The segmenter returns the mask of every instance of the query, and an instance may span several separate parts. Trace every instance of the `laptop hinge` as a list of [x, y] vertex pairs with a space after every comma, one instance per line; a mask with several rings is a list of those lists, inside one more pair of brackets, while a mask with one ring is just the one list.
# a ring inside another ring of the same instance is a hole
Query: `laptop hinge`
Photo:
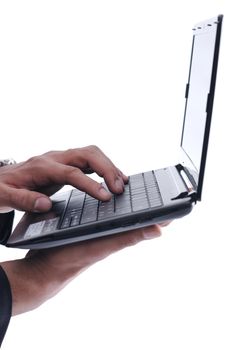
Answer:
[[185, 99], [189, 98], [188, 97], [189, 91], [189, 83], [186, 84], [185, 95]]
[[197, 190], [196, 192], [197, 187], [190, 175], [186, 170], [181, 164], [176, 165], [176, 167], [178, 171], [182, 180], [184, 183], [187, 190], [180, 193], [177, 197], [173, 198], [174, 199], [179, 199], [187, 197], [191, 197], [194, 202], [196, 203], [197, 199]]

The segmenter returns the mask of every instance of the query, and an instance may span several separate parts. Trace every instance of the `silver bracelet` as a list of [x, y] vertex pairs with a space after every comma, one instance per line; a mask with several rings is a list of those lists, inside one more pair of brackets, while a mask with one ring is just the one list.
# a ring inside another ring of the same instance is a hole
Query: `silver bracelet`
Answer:
[[10, 159], [0, 159], [0, 167], [8, 165], [12, 165], [17, 163], [16, 162], [13, 158], [8, 158]]

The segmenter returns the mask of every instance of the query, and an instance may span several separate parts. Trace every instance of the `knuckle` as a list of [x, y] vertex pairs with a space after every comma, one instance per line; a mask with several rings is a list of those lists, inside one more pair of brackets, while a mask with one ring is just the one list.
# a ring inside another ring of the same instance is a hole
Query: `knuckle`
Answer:
[[32, 156], [34, 157], [30, 157], [26, 162], [27, 164], [30, 163], [30, 164], [33, 163], [37, 162], [38, 156]]
[[49, 151], [40, 156], [41, 157], [53, 157], [60, 153], [60, 151], [50, 150], [52, 151]]
[[[64, 154], [68, 156], [71, 156], [72, 157], [75, 151], [76, 150], [72, 148], [68, 148], [68, 149], [64, 151]], [[79, 150], [78, 148], [77, 150]]]
[[81, 170], [77, 168], [71, 167], [66, 167], [65, 172], [65, 174], [66, 182], [70, 182], [73, 177], [76, 176], [74, 177], [80, 176], [81, 172]]
[[43, 155], [39, 155], [41, 156], [34, 156], [29, 158], [26, 162], [28, 164], [34, 164], [32, 165], [37, 164], [42, 162], [40, 161], [42, 161], [47, 158]]
[[25, 163], [25, 166], [23, 170], [26, 171], [27, 171], [28, 175], [30, 174], [31, 175], [36, 172], [40, 170], [41, 165], [41, 161], [38, 156], [37, 156], [29, 158]]
[[49, 161], [44, 154], [40, 156], [35, 156], [28, 159], [25, 163], [26, 165], [30, 167], [30, 173], [33, 170], [38, 170], [45, 166]]
[[54, 159], [61, 153], [58, 151], [50, 151], [43, 154], [35, 156], [30, 157], [25, 163], [28, 164], [32, 165], [37, 164], [41, 165], [42, 164], [45, 162], [49, 162], [53, 157]]
[[[59, 160], [63, 160], [61, 162], [65, 164], [72, 164], [74, 159], [76, 158], [78, 153], [79, 149], [77, 149], [69, 148], [64, 151], [60, 151], [59, 154]], [[57, 154], [58, 156], [58, 153]]]
[[94, 145], [90, 145], [86, 147], [86, 150], [91, 153], [95, 153], [100, 152], [100, 148], [98, 146]]

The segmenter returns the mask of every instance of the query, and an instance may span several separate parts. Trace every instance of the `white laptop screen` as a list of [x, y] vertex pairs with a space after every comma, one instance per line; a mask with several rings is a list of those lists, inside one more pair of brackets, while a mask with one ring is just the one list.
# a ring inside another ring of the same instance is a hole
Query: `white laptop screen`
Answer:
[[201, 197], [209, 137], [215, 89], [218, 61], [221, 30], [223, 15], [219, 16], [211, 20], [198, 24], [194, 29], [193, 41], [188, 82], [186, 89], [186, 100], [183, 127], [181, 141], [181, 148], [183, 152], [183, 166], [191, 176], [197, 188], [197, 199], [201, 201]]
[[181, 146], [192, 162], [197, 172], [199, 173], [200, 169], [203, 145], [206, 124], [207, 112], [207, 102], [210, 89], [212, 70], [215, 46], [216, 32], [217, 26], [215, 26], [215, 30], [212, 28], [204, 30], [200, 30], [200, 32], [194, 33], [192, 55], [189, 80], [188, 89], [188, 96], [186, 106], [185, 120], [184, 125], [182, 142]]

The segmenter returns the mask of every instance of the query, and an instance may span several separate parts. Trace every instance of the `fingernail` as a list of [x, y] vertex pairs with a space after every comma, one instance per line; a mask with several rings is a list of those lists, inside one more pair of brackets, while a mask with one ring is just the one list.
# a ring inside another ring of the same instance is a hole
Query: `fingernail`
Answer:
[[111, 198], [111, 196], [110, 192], [107, 191], [104, 187], [100, 187], [99, 192], [102, 197], [105, 197], [102, 199], [106, 199], [107, 200]]
[[41, 212], [48, 211], [51, 207], [51, 201], [48, 199], [44, 197], [41, 197], [37, 199], [34, 206], [34, 212]]

